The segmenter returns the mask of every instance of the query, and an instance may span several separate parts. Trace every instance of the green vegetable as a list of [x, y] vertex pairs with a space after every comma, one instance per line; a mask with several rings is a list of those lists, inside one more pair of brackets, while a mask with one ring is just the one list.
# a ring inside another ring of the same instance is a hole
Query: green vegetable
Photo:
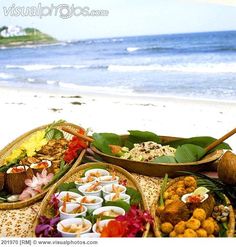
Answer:
[[219, 223], [219, 229], [220, 227], [219, 233], [219, 237], [227, 237], [228, 226], [226, 222], [222, 223]]
[[69, 182], [71, 183], [65, 183], [61, 184], [58, 188], [58, 192], [65, 191], [70, 191], [72, 189], [76, 189], [76, 186], [74, 182]]
[[123, 208], [125, 211], [126, 212], [128, 212], [130, 208], [130, 205], [122, 200], [119, 200], [115, 201], [109, 201], [104, 203], [104, 206], [115, 206]]
[[130, 197], [130, 205], [136, 205], [140, 203], [142, 198], [141, 199], [141, 194], [136, 190], [130, 187], [126, 187], [126, 195], [127, 193]]
[[175, 154], [175, 158], [179, 164], [180, 163], [194, 162], [201, 159], [206, 153], [206, 151], [201, 147], [196, 145], [190, 144], [185, 144], [183, 145], [178, 147]]

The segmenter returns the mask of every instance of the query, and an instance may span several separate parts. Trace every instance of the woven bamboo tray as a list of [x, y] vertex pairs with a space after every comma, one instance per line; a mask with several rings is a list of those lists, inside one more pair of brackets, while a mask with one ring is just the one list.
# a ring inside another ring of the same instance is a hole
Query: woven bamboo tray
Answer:
[[[207, 155], [201, 160], [195, 162], [187, 163], [158, 163], [146, 162], [136, 161], [125, 159], [120, 158], [115, 156], [107, 155], [100, 151], [91, 144], [91, 148], [93, 152], [101, 157], [105, 161], [122, 167], [128, 171], [148, 176], [164, 177], [167, 173], [169, 177], [173, 177], [180, 176], [175, 172], [180, 171], [190, 171], [194, 172], [201, 171], [208, 168], [210, 164], [220, 158], [223, 154], [223, 150], [218, 150], [211, 153]], [[177, 137], [165, 136], [160, 136], [162, 144], [172, 141], [182, 138]], [[127, 139], [128, 135], [123, 135], [120, 137], [124, 140]]]
[[[132, 175], [128, 172], [120, 167], [111, 164], [98, 162], [91, 162], [93, 163], [89, 163], [81, 165], [72, 171], [68, 172], [64, 177], [53, 186], [44, 198], [41, 204], [38, 216], [35, 221], [34, 227], [33, 231], [38, 223], [38, 220], [40, 215], [44, 215], [48, 217], [53, 217], [52, 212], [50, 208], [49, 202], [52, 195], [57, 192], [58, 187], [62, 184], [67, 182], [71, 182], [75, 181], [79, 178], [80, 178], [83, 173], [85, 169], [91, 168], [92, 166], [101, 165], [106, 169], [109, 171], [115, 171], [116, 173], [122, 180], [125, 179], [127, 180], [127, 186], [131, 187], [137, 190], [141, 195], [142, 200], [140, 205], [142, 209], [147, 210], [148, 210], [148, 205], [146, 200], [141, 189], [141, 188]], [[143, 237], [147, 237], [149, 232], [150, 226], [149, 222], [146, 226], [145, 232], [143, 233]]]
[[[158, 237], [162, 237], [161, 231], [160, 228], [161, 223], [160, 219], [156, 214], [156, 210], [158, 206], [158, 204], [157, 203], [153, 203], [151, 207], [151, 214], [154, 220], [153, 227], [153, 231], [155, 236]], [[235, 227], [235, 216], [233, 208], [230, 204], [230, 203], [229, 199], [225, 196], [227, 204], [229, 205], [229, 210], [230, 210], [228, 222], [228, 228], [227, 237], [234, 237]], [[169, 182], [168, 183], [166, 190], [175, 183], [182, 180], [183, 178], [184, 177], [179, 177], [174, 179], [173, 179]], [[156, 201], [158, 201], [160, 196], [160, 194], [158, 198]]]
[[[48, 127], [50, 124], [46, 125], [44, 125], [34, 129], [22, 135], [10, 143], [4, 148], [0, 151], [0, 167], [3, 166], [4, 159], [15, 149], [17, 148], [26, 140], [33, 134], [37, 131], [42, 130]], [[36, 195], [36, 196], [24, 201], [15, 202], [9, 203], [10, 202], [4, 203], [0, 203], [0, 209], [16, 209], [25, 207], [30, 205], [38, 201], [43, 198], [51, 186], [50, 187], [46, 189], [41, 193]], [[59, 124], [55, 127], [63, 132], [64, 136], [69, 141], [72, 137], [72, 135], [60, 129], [63, 127], [67, 127], [73, 130], [85, 129], [81, 127], [71, 123], [64, 122], [64, 123]], [[83, 157], [86, 151], [87, 150], [82, 150], [82, 151], [76, 161], [71, 166], [70, 170], [72, 170], [78, 166], [80, 164]]]

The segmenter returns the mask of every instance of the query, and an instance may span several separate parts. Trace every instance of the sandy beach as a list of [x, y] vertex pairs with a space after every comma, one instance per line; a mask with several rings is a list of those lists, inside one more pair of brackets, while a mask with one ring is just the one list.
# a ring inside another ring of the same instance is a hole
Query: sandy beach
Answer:
[[[93, 93], [78, 91], [48, 91], [30, 89], [16, 88], [0, 87], [0, 113], [1, 117], [0, 130], [0, 148], [2, 148], [20, 135], [32, 129], [55, 120], [63, 119], [90, 129], [90, 133], [95, 132], [112, 132], [120, 134], [125, 134], [129, 129], [147, 130], [152, 131], [160, 135], [178, 136], [182, 137], [203, 136], [212, 136], [216, 138], [220, 137], [235, 127], [235, 123], [234, 116], [236, 112], [236, 102], [211, 101], [196, 99], [157, 97], [118, 95], [99, 93]], [[236, 149], [236, 135], [226, 140], [235, 151]]]

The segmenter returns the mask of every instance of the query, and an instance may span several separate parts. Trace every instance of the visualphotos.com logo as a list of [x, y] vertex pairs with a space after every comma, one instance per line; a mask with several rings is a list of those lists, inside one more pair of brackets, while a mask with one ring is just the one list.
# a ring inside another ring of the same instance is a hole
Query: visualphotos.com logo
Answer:
[[68, 5], [70, 4], [61, 4], [57, 5], [51, 4], [50, 6], [44, 5], [43, 6], [41, 2], [36, 6], [18, 6], [15, 4], [11, 4], [13, 5], [6, 7], [5, 5], [3, 8], [3, 15], [5, 16], [16, 17], [39, 17], [40, 19], [44, 17], [55, 16], [56, 16], [63, 19], [68, 19], [74, 17], [97, 17], [101, 16], [104, 17], [109, 15], [109, 10], [99, 9], [91, 9], [91, 8], [87, 6], [83, 7], [79, 6], [75, 6], [74, 4]]

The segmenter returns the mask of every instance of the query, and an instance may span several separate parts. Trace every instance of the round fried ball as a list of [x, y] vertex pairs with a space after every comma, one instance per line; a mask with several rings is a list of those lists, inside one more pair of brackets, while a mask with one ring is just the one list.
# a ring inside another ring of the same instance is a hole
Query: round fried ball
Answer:
[[184, 234], [179, 234], [176, 236], [180, 238], [184, 237]]
[[189, 219], [186, 223], [186, 227], [192, 229], [192, 230], [196, 230], [200, 228], [201, 224], [201, 223], [198, 219], [193, 218]]
[[204, 209], [200, 208], [196, 208], [193, 212], [193, 216], [196, 220], [197, 219], [201, 221], [204, 221], [206, 218], [206, 213]]
[[172, 231], [174, 227], [173, 226], [170, 222], [165, 222], [161, 224], [161, 231], [164, 233], [168, 234]]
[[187, 187], [186, 190], [187, 193], [192, 193], [195, 189], [195, 187]]
[[171, 197], [172, 193], [171, 193], [167, 191], [166, 190], [163, 194], [164, 199], [169, 199]]
[[169, 237], [177, 237], [177, 233], [175, 231], [171, 231], [169, 235]]
[[197, 237], [197, 233], [192, 229], [186, 229], [184, 232], [184, 237]]
[[186, 194], [186, 192], [185, 188], [181, 187], [180, 187], [176, 189], [176, 194], [180, 196], [181, 196], [185, 194]]
[[186, 222], [182, 221], [179, 222], [175, 225], [174, 230], [177, 234], [183, 234], [186, 228]]
[[178, 181], [176, 184], [177, 187], [185, 187], [185, 185], [184, 181]]
[[207, 234], [210, 235], [214, 233], [215, 228], [214, 221], [211, 220], [211, 219], [207, 219], [203, 221], [202, 224], [202, 228], [206, 230]]
[[186, 176], [184, 179], [185, 186], [188, 187], [192, 187], [196, 188], [197, 187], [197, 183], [194, 177], [190, 176]]
[[172, 195], [170, 199], [174, 201], [179, 199], [181, 197], [179, 195], [175, 194], [176, 195]]
[[167, 205], [173, 202], [174, 201], [170, 199], [166, 199], [168, 200], [165, 200], [165, 205]]
[[196, 229], [197, 236], [200, 237], [207, 237], [207, 233], [205, 229], [201, 228], [200, 227], [197, 231]]
[[216, 237], [212, 234], [211, 234], [207, 237]]

